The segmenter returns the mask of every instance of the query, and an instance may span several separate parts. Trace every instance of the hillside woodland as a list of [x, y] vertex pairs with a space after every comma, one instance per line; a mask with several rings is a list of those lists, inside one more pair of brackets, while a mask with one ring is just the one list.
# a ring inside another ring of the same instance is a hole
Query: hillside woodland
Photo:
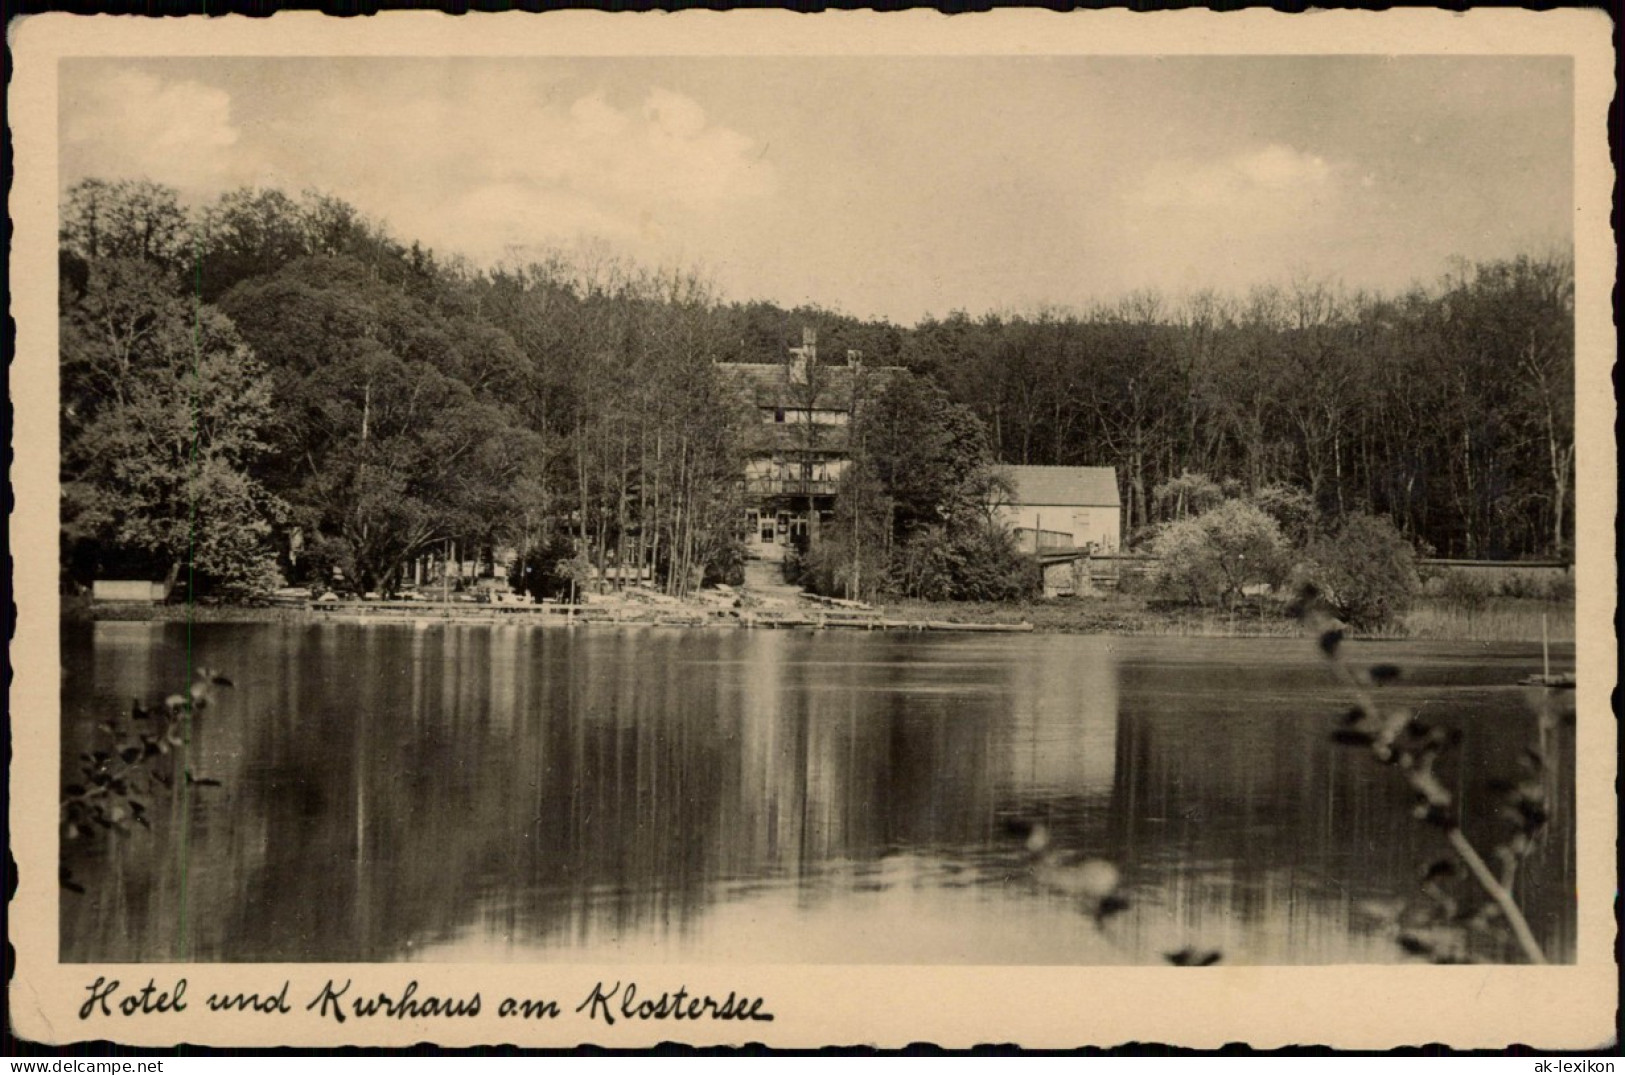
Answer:
[[[908, 328], [826, 310], [727, 300], [698, 271], [649, 269], [592, 249], [488, 268], [436, 256], [326, 194], [239, 189], [196, 211], [152, 182], [85, 180], [66, 194], [60, 239], [62, 560], [67, 586], [106, 576], [169, 579], [183, 595], [248, 596], [285, 583], [343, 577], [361, 590], [392, 591], [420, 556], [489, 556], [499, 547], [590, 566], [645, 565], [668, 594], [736, 576], [743, 557], [743, 432], [751, 417], [715, 363], [777, 361], [813, 327], [822, 354], [907, 369], [863, 419], [828, 549], [801, 549], [796, 568], [812, 586], [861, 592], [999, 600], [1030, 585], [989, 508], [1002, 497], [996, 463], [1110, 465], [1119, 473], [1128, 546], [1181, 554], [1200, 515], [1222, 509], [1247, 542], [1301, 552], [1353, 527], [1367, 547], [1387, 547], [1368, 520], [1380, 520], [1411, 550], [1463, 558], [1568, 557], [1573, 543], [1574, 410], [1573, 267], [1566, 253], [1450, 266], [1437, 281], [1394, 296], [1345, 291], [1330, 282], [1294, 280], [1242, 294], [1130, 295], [1118, 301], [1015, 312], [952, 312]], [[1221, 557], [1213, 588], [1232, 591]]]

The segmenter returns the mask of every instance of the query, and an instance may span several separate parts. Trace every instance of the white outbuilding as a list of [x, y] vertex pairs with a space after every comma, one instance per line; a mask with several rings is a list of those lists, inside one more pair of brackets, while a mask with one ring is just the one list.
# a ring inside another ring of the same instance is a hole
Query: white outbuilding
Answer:
[[1114, 467], [1012, 465], [1003, 468], [1012, 480], [1016, 500], [1004, 510], [1008, 524], [1023, 538], [1023, 543], [1037, 549], [1088, 549], [1097, 554], [1117, 553], [1121, 545], [1121, 499]]

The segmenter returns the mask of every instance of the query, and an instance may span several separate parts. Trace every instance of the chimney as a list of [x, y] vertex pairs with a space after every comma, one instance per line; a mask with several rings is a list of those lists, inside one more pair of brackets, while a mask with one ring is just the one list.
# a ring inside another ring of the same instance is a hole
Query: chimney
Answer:
[[802, 331], [803, 344], [800, 348], [790, 348], [790, 376], [792, 383], [807, 384], [809, 380], [809, 367], [816, 363], [816, 328], [804, 327]]

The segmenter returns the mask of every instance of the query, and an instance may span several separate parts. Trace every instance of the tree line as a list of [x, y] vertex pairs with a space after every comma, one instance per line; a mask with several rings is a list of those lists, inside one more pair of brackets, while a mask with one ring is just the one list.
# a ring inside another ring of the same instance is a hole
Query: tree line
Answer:
[[738, 402], [712, 366], [719, 348], [714, 297], [695, 274], [648, 272], [612, 258], [544, 261], [486, 274], [397, 241], [346, 204], [314, 192], [294, 199], [272, 189], [231, 192], [198, 214], [187, 214], [173, 191], [147, 182], [89, 180], [68, 191], [61, 235], [63, 564], [76, 582], [111, 575], [162, 577], [233, 596], [264, 590], [277, 575], [389, 592], [409, 578], [418, 559], [569, 547], [610, 578], [641, 566], [668, 592], [682, 593], [742, 548]]
[[330, 195], [244, 188], [189, 211], [173, 190], [148, 182], [87, 180], [66, 192], [60, 238], [62, 565], [68, 580], [146, 576], [232, 597], [338, 572], [356, 588], [390, 591], [426, 559], [515, 547], [535, 586], [593, 573], [621, 584], [640, 577], [674, 595], [737, 572], [744, 554], [742, 478], [751, 412], [715, 364], [780, 361], [808, 326], [818, 330], [821, 352], [909, 370], [854, 430], [854, 452], [827, 549], [803, 558], [830, 590], [885, 587], [941, 596], [998, 592], [1009, 580], [974, 577], [998, 546], [996, 462], [1111, 465], [1118, 469], [1131, 542], [1182, 513], [1178, 498], [1158, 494], [1198, 475], [1253, 491], [1276, 487], [1300, 491], [1327, 525], [1350, 513], [1388, 514], [1410, 542], [1448, 556], [1567, 555], [1571, 547], [1574, 451], [1572, 265], [1560, 256], [1458, 266], [1437, 286], [1390, 299], [1301, 283], [1230, 299], [1207, 293], [1175, 305], [1150, 294], [1087, 310], [931, 318], [911, 330], [820, 309], [725, 301], [699, 272], [646, 269], [594, 248], [486, 269], [434, 256]]
[[1083, 311], [971, 318], [961, 313], [923, 323], [908, 337], [911, 364], [934, 375], [983, 419], [1003, 462], [1039, 464], [1113, 464], [1119, 469], [1128, 534], [1145, 534], [1162, 519], [1155, 488], [1189, 473], [1238, 482], [1250, 491], [1281, 484], [1304, 490], [1330, 520], [1358, 511], [1388, 515], [1408, 538], [1444, 557], [1493, 558], [1571, 555], [1573, 538], [1574, 416], [1573, 267], [1567, 255], [1456, 265], [1440, 283], [1395, 297], [1345, 291], [1314, 281], [1258, 288], [1239, 298], [1204, 292], [1175, 305], [1151, 293]]

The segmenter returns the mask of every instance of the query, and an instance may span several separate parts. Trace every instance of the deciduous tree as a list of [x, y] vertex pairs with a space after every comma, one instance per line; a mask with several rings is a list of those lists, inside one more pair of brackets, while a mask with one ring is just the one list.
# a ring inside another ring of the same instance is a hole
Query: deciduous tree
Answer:
[[62, 313], [63, 383], [63, 534], [69, 561], [82, 567], [144, 559], [173, 586], [184, 570], [197, 583], [240, 594], [264, 591], [276, 582], [269, 534], [283, 507], [251, 474], [266, 447], [261, 434], [270, 420], [270, 383], [262, 366], [222, 312], [177, 296], [174, 281], [153, 261], [92, 259], [85, 290]]

